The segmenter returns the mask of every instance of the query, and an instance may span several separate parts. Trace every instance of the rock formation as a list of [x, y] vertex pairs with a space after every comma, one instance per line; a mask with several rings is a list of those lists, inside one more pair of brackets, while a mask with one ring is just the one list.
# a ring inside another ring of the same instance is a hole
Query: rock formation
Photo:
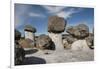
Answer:
[[[85, 38], [89, 36], [89, 27], [87, 25], [83, 24], [78, 24], [80, 25], [68, 27], [66, 32], [70, 34], [72, 36], [77, 39], [76, 41], [72, 43], [71, 48], [72, 50], [76, 50], [87, 51], [89, 50], [89, 46], [88, 45], [89, 41], [87, 44], [87, 40], [86, 42]], [[89, 38], [87, 38], [87, 39], [88, 39]], [[73, 40], [73, 39], [72, 38], [72, 40]]]
[[48, 28], [49, 36], [52, 40], [54, 43], [56, 47], [55, 46], [56, 51], [59, 50], [57, 51], [64, 50], [63, 44], [62, 41], [62, 34], [60, 33], [64, 32], [66, 24], [64, 18], [56, 16], [51, 16], [50, 18], [49, 16], [48, 24]]
[[78, 39], [75, 38], [71, 35], [67, 34], [63, 34], [62, 38], [63, 36], [63, 44], [65, 49], [71, 49], [71, 47], [72, 43], [76, 41]]
[[86, 52], [90, 50], [90, 49], [87, 44], [86, 40], [78, 40], [76, 41], [72, 44], [71, 49], [75, 51], [85, 51]]
[[66, 39], [63, 39], [63, 45], [65, 49], [71, 49], [71, 43], [70, 45]]
[[35, 45], [35, 35], [36, 29], [30, 25], [26, 25], [24, 30], [25, 32], [25, 39], [29, 39], [32, 40], [34, 45], [33, 46]]
[[48, 27], [48, 32], [59, 33], [60, 33], [64, 32], [66, 24], [64, 18], [63, 18], [56, 16], [51, 16], [50, 18], [49, 16]]
[[19, 42], [20, 45], [24, 48], [33, 48], [34, 46], [34, 42], [31, 40], [27, 38], [28, 39], [21, 39]]
[[81, 39], [87, 37], [89, 34], [89, 27], [87, 25], [83, 24], [78, 24], [80, 25], [68, 27], [66, 32], [75, 37], [79, 39]]
[[30, 25], [26, 25], [24, 30], [27, 31], [29, 31], [35, 33], [36, 31], [36, 29]]
[[23, 48], [19, 45], [19, 41], [21, 37], [21, 33], [17, 30], [15, 28], [15, 43], [14, 50], [15, 52], [14, 53], [15, 65], [18, 65], [22, 63], [25, 57], [25, 52]]
[[88, 45], [91, 49], [94, 49], [94, 37], [93, 33], [90, 33], [88, 37], [85, 38]]
[[63, 36], [63, 40], [64, 39], [69, 43], [67, 44], [71, 44], [78, 39], [76, 39], [76, 38], [69, 34], [63, 34], [62, 38]]
[[38, 36], [37, 40], [36, 41], [36, 47], [40, 49], [47, 49], [54, 50], [55, 49], [55, 45], [53, 43], [51, 39], [48, 35], [43, 35], [45, 34]]

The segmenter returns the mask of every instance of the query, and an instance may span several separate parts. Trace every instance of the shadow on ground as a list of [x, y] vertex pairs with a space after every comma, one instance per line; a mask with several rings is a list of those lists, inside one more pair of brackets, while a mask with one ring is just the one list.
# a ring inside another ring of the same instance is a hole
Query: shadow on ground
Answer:
[[32, 50], [27, 50], [26, 49], [25, 54], [32, 54], [37, 52], [39, 50], [35, 49], [30, 49]]
[[46, 64], [46, 61], [44, 59], [36, 57], [26, 57], [21, 65], [25, 65], [38, 64]]

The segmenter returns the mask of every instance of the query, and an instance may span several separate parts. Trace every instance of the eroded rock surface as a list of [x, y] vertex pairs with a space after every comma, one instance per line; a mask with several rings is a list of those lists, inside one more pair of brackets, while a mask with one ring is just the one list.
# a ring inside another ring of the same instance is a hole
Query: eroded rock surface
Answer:
[[68, 33], [73, 36], [79, 39], [82, 39], [88, 36], [89, 36], [89, 27], [87, 25], [83, 24], [78, 24], [80, 25], [68, 27], [67, 29], [67, 33]]
[[73, 43], [71, 47], [72, 50], [79, 51], [89, 51], [90, 49], [87, 44], [86, 40], [85, 39], [83, 40], [78, 40]]
[[36, 42], [36, 46], [41, 49], [54, 49], [55, 46], [51, 39], [48, 35], [41, 35], [37, 38]]
[[59, 33], [64, 32], [66, 24], [64, 18], [63, 18], [56, 16], [51, 16], [50, 18], [49, 16], [48, 25], [48, 32]]

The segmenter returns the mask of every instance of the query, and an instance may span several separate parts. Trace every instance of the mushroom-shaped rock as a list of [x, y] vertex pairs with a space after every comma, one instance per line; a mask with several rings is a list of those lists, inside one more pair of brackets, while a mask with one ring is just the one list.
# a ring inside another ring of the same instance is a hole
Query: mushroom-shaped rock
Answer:
[[67, 29], [67, 33], [68, 33], [77, 38], [80, 39], [87, 37], [89, 34], [89, 27], [87, 25], [83, 24], [78, 24], [80, 25], [68, 27]]
[[36, 31], [36, 29], [30, 25], [26, 25], [24, 30], [27, 31], [29, 31], [35, 33]]
[[64, 18], [56, 16], [53, 16], [49, 17], [48, 23], [48, 27], [49, 37], [51, 38], [55, 45], [56, 51], [59, 50], [57, 51], [64, 50], [63, 43], [62, 44], [63, 40], [62, 42], [62, 37], [61, 33], [64, 32], [66, 24]]
[[19, 40], [21, 37], [21, 33], [17, 30], [15, 28], [15, 40]]
[[51, 16], [50, 18], [49, 16], [48, 27], [48, 32], [59, 33], [64, 32], [66, 24], [64, 18], [63, 18], [56, 16]]
[[51, 39], [48, 35], [43, 34], [39, 36], [38, 37], [36, 41], [36, 44], [37, 48], [42, 49], [47, 49], [54, 50], [55, 48], [55, 46]]
[[25, 39], [27, 39], [27, 38], [32, 40], [35, 41], [35, 35], [36, 29], [30, 25], [26, 25], [24, 30], [25, 32]]

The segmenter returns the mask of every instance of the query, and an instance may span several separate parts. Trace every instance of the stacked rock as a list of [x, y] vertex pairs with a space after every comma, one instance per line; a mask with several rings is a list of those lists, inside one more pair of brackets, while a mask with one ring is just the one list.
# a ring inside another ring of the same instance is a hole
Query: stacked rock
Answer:
[[59, 50], [57, 51], [64, 50], [63, 44], [62, 41], [62, 34], [60, 33], [64, 32], [66, 24], [66, 20], [65, 22], [64, 18], [56, 16], [52, 16], [50, 17], [49, 18], [48, 23], [48, 27], [49, 37], [51, 38], [55, 45], [55, 49], [56, 51]]
[[25, 33], [25, 36], [26, 42], [29, 41], [31, 41], [32, 39], [33, 43], [31, 43], [34, 47], [35, 45], [35, 36], [36, 28], [35, 28], [30, 25], [26, 25], [24, 29]]

